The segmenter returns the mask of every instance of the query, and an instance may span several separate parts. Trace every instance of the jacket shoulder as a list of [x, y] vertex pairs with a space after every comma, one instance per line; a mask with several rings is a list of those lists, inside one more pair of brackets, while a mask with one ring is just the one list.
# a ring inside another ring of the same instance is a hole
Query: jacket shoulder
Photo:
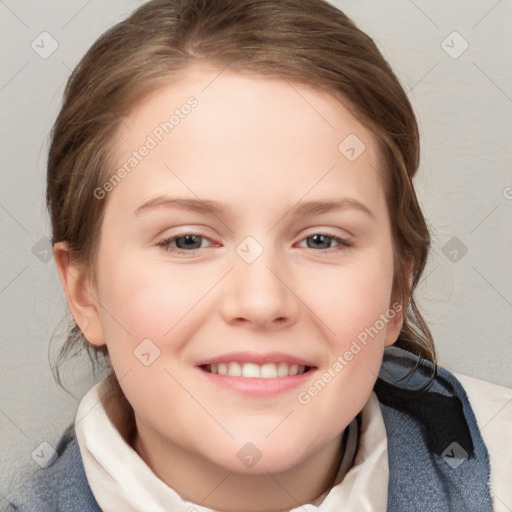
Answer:
[[491, 472], [490, 477], [490, 488], [494, 498], [495, 512], [507, 512], [512, 510], [512, 488], [510, 484], [512, 480], [512, 459], [508, 454], [512, 453], [512, 389], [462, 374], [453, 372], [465, 390], [474, 412], [478, 426], [488, 450], [489, 454]]
[[[379, 398], [388, 436], [389, 484], [389, 511], [409, 511], [414, 503], [414, 510], [463, 510], [467, 512], [495, 512], [491, 490], [490, 466], [489, 453], [464, 386], [449, 370], [396, 347], [387, 347], [374, 390]], [[423, 501], [419, 504], [417, 496], [423, 496]]]
[[9, 511], [30, 512], [101, 512], [88, 484], [73, 424], [62, 435], [56, 447], [57, 458], [51, 465], [45, 468], [30, 469], [20, 480], [15, 491], [15, 495], [10, 504]]

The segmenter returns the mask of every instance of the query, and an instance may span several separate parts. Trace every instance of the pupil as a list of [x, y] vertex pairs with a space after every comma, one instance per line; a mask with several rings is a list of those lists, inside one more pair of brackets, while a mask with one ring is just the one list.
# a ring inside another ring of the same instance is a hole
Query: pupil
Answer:
[[329, 245], [326, 241], [327, 239], [327, 242], [330, 238], [330, 237], [320, 234], [316, 234], [318, 235], [314, 235], [310, 238], [315, 242], [313, 243], [319, 244], [324, 246], [321, 248], [328, 248], [328, 244]]
[[[195, 235], [187, 235], [176, 239], [176, 243], [179, 248], [197, 248], [200, 246], [200, 241], [199, 244], [193, 239], [197, 239], [201, 238]], [[199, 246], [197, 247], [191, 247], [194, 245]], [[180, 241], [184, 241], [184, 243], [180, 243]], [[184, 247], [179, 247], [182, 246]]]

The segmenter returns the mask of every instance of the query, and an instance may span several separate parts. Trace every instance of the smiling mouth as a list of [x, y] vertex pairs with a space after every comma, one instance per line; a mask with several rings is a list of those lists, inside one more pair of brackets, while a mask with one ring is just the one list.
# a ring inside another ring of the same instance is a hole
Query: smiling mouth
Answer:
[[216, 374], [224, 376], [267, 379], [278, 378], [300, 375], [312, 370], [314, 367], [284, 362], [276, 363], [267, 363], [260, 365], [253, 363], [245, 363], [233, 361], [224, 363], [200, 365], [200, 368], [204, 371], [211, 374]]

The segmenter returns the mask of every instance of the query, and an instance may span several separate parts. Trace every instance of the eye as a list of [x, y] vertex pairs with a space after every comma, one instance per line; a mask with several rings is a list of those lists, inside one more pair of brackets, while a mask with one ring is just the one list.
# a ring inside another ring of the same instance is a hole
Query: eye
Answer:
[[[307, 237], [302, 240], [307, 242], [307, 248], [316, 249], [320, 249], [321, 252], [334, 252], [343, 250], [348, 248], [352, 245], [349, 241], [345, 239], [330, 233], [315, 233]], [[338, 244], [331, 248], [333, 242]]]
[[196, 233], [186, 233], [167, 238], [157, 243], [157, 246], [162, 248], [166, 251], [182, 254], [192, 254], [195, 250], [203, 248], [202, 243], [204, 241], [210, 241], [206, 236]]
[[[191, 255], [197, 250], [206, 248], [203, 244], [206, 240], [211, 246], [216, 242], [212, 242], [207, 236], [197, 233], [186, 233], [167, 238], [157, 243], [157, 246], [168, 252]], [[340, 251], [349, 248], [352, 244], [347, 240], [331, 233], [315, 233], [305, 238], [301, 242], [306, 241], [307, 248], [312, 249], [318, 249], [318, 252], [324, 252], [328, 253]]]

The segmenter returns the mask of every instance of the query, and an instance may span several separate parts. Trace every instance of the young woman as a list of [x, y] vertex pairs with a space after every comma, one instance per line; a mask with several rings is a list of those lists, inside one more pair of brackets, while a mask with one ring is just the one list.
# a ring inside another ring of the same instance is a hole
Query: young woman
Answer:
[[491, 419], [485, 404], [494, 399], [511, 400], [512, 391], [437, 368], [432, 338], [412, 296], [424, 268], [431, 240], [412, 183], [420, 159], [417, 123], [404, 90], [371, 39], [336, 8], [321, 0], [152, 0], [103, 35], [86, 54], [69, 79], [62, 109], [55, 124], [49, 156], [47, 199], [52, 222], [55, 262], [75, 323], [63, 353], [77, 346], [107, 357], [113, 372], [83, 397], [74, 423], [62, 438], [54, 464], [29, 476], [11, 506], [18, 510], [168, 511], [491, 511], [512, 508], [510, 450], [512, 443], [510, 407]]

